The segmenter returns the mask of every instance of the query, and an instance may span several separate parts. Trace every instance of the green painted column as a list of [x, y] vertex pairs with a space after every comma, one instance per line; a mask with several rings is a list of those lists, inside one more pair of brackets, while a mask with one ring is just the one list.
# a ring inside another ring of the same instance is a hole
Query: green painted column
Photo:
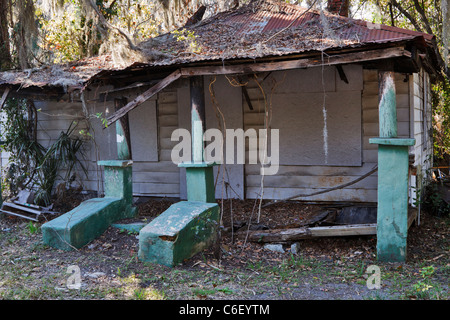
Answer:
[[205, 128], [205, 111], [203, 77], [191, 77], [190, 82], [191, 108], [191, 129], [192, 157], [190, 162], [182, 163], [178, 166], [186, 168], [187, 196], [187, 201], [182, 201], [173, 205], [152, 221], [146, 226], [140, 230], [139, 239], [139, 259], [172, 267], [180, 263], [216, 242], [219, 238], [219, 230], [220, 209], [215, 200], [214, 178], [213, 167], [214, 163], [205, 163], [204, 158], [204, 146], [203, 135]]
[[397, 138], [397, 121], [395, 85], [393, 72], [379, 72], [379, 138], [370, 138], [369, 143], [378, 144], [378, 183], [377, 228], [377, 258], [379, 261], [394, 262], [405, 262], [407, 250], [408, 191], [409, 147], [415, 144], [415, 139], [405, 139]]
[[406, 261], [407, 245], [408, 198], [408, 184], [409, 146], [414, 145], [415, 139], [383, 138], [371, 138], [370, 143], [378, 144], [378, 198], [377, 221], [377, 258], [379, 261], [394, 262], [402, 262]]
[[186, 168], [187, 198], [188, 201], [195, 201], [212, 203], [216, 202], [215, 195], [214, 178], [213, 167], [216, 163], [206, 163], [204, 160], [204, 143], [203, 136], [205, 129], [205, 109], [204, 86], [203, 77], [191, 77], [190, 82], [191, 110], [191, 132], [192, 154], [192, 162], [182, 163], [178, 166]]
[[[132, 182], [132, 160], [131, 143], [129, 127], [129, 119], [127, 113], [116, 122], [116, 142], [117, 146], [118, 160], [113, 160], [99, 161], [98, 164], [104, 167], [104, 181], [105, 197], [118, 197], [124, 199], [127, 204], [131, 205], [133, 197]], [[114, 99], [116, 112], [128, 103], [126, 98]]]
[[98, 165], [103, 166], [104, 170], [104, 188], [105, 198], [117, 198], [121, 199], [123, 207], [121, 210], [124, 218], [128, 218], [136, 216], [137, 212], [137, 208], [133, 206], [132, 169], [132, 160], [104, 160], [102, 161], [98, 161]]
[[379, 136], [385, 138], [392, 138], [397, 137], [397, 119], [396, 98], [396, 94], [394, 78], [394, 72], [380, 72], [379, 75]]
[[191, 111], [191, 128], [192, 158], [193, 162], [203, 162], [204, 158], [204, 145], [203, 134], [205, 130], [205, 109], [204, 88], [203, 77], [198, 76], [196, 77], [191, 77], [190, 80]]
[[[78, 207], [46, 223], [42, 226], [43, 238], [44, 243], [63, 250], [71, 250], [75, 248], [80, 248], [100, 235], [114, 222], [122, 219], [135, 217], [137, 213], [137, 208], [132, 206], [133, 195], [132, 184], [132, 172], [131, 149], [128, 122], [128, 118], [126, 117], [116, 122], [117, 146], [118, 156], [119, 160], [113, 160], [99, 161], [97, 164], [104, 167], [104, 187], [105, 197], [90, 199], [81, 203]], [[116, 99], [115, 104], [116, 110], [120, 109], [126, 101], [123, 99]]]

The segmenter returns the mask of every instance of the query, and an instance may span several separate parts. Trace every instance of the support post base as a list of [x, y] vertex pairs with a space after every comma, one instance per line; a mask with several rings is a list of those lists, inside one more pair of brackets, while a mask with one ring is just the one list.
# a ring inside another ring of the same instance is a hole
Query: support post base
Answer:
[[378, 198], [377, 221], [377, 258], [379, 261], [392, 262], [406, 262], [407, 244], [408, 216], [408, 190], [409, 146], [414, 145], [416, 139], [382, 138], [371, 138], [370, 143], [378, 144]]
[[199, 163], [194, 162], [190, 163], [182, 163], [177, 166], [186, 168], [187, 197], [187, 201], [197, 201], [201, 202], [216, 203], [215, 194], [214, 178], [213, 167], [216, 163], [197, 162]]

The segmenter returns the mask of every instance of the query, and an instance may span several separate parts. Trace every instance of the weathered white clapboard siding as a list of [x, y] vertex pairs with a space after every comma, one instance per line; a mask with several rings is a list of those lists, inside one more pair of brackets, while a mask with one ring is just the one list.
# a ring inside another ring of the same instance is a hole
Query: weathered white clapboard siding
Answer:
[[[363, 78], [364, 84], [361, 92], [362, 118], [362, 166], [317, 166], [281, 165], [276, 176], [265, 176], [263, 182], [259, 173], [260, 165], [245, 165], [246, 198], [260, 197], [261, 193], [261, 181], [264, 186], [264, 198], [282, 199], [299, 194], [309, 194], [349, 182], [370, 171], [377, 163], [377, 146], [369, 143], [369, 138], [378, 136], [378, 77], [376, 71], [363, 70]], [[376, 202], [377, 198], [377, 173], [349, 187], [315, 196], [298, 198], [302, 200], [319, 201], [345, 201]], [[254, 109], [250, 110], [245, 101], [243, 105], [245, 130], [252, 128], [258, 129], [264, 127], [264, 115], [265, 104], [270, 106], [270, 93], [263, 94], [259, 86], [253, 81], [249, 81], [248, 92]], [[410, 137], [409, 120], [409, 93], [408, 82], [404, 82], [405, 76], [399, 73], [396, 77], [396, 82], [398, 117], [398, 133], [400, 137]], [[333, 89], [346, 95], [345, 87], [336, 74], [332, 75], [329, 68], [325, 80], [329, 84], [329, 77], [334, 76], [336, 85]], [[314, 80], [310, 78], [304, 89], [322, 94], [323, 89], [314, 85]], [[328, 84], [324, 89], [332, 91], [333, 87]], [[310, 73], [310, 77], [318, 76]]]
[[[132, 143], [133, 169], [133, 192], [135, 196], [156, 196], [179, 197], [179, 172], [177, 166], [170, 160], [170, 152], [175, 142], [170, 141], [172, 130], [178, 127], [176, 89], [169, 87], [154, 98], [130, 112], [130, 130]], [[101, 129], [101, 121], [94, 119], [95, 142], [90, 144], [92, 151], [91, 158], [92, 164], [89, 176], [84, 185], [91, 190], [96, 190], [100, 184], [100, 193], [103, 189], [103, 170], [95, 164], [100, 160], [117, 159], [117, 150], [115, 125], [105, 129]], [[93, 115], [102, 111], [106, 117], [113, 109], [113, 104], [109, 102], [91, 106]], [[156, 118], [149, 116], [152, 112]], [[135, 98], [131, 95], [127, 99]]]
[[78, 134], [80, 130], [86, 129], [87, 125], [86, 121], [79, 103], [57, 102], [51, 101], [53, 102], [35, 102], [35, 107], [39, 110], [38, 115], [38, 132], [37, 136], [40, 143], [45, 147], [47, 147], [55, 141], [59, 136], [61, 132], [66, 132], [73, 121], [76, 126], [74, 133]]
[[[73, 134], [82, 138], [87, 142], [90, 140], [88, 136], [80, 134], [82, 130], [86, 131], [89, 125], [83, 112], [80, 102], [42, 102], [36, 101], [35, 106], [38, 110], [38, 131], [37, 136], [38, 140], [43, 146], [47, 148], [57, 140], [62, 132], [66, 132], [72, 123]], [[89, 177], [88, 173], [88, 179], [79, 166], [71, 174], [75, 174], [76, 179], [73, 183], [74, 186], [81, 186], [85, 189], [90, 190], [97, 190], [97, 186], [95, 189], [90, 188]], [[86, 157], [79, 155], [79, 158], [88, 170], [92, 168], [90, 157], [90, 148], [89, 143], [86, 143], [82, 149], [82, 152]], [[59, 173], [59, 177], [55, 183], [55, 187], [59, 184], [67, 172], [63, 170]]]
[[180, 187], [180, 179], [179, 168], [172, 162], [171, 157], [172, 148], [178, 143], [170, 140], [173, 130], [178, 128], [178, 110], [177, 85], [169, 87], [165, 90], [159, 93], [157, 97], [158, 127], [159, 161], [154, 163], [142, 162], [137, 165], [133, 172], [133, 178], [136, 177], [133, 186], [135, 195], [158, 196], [179, 197]]
[[432, 116], [431, 95], [431, 91], [429, 79], [429, 75], [422, 70], [421, 72], [411, 75], [409, 85], [411, 105], [410, 111], [412, 120], [411, 125], [412, 137], [416, 138], [416, 144], [411, 148], [411, 152], [414, 156], [414, 165], [417, 170], [417, 188], [422, 189], [423, 185], [426, 181], [427, 175], [432, 165], [433, 146], [432, 139]]
[[[170, 155], [172, 149], [176, 142], [172, 142], [170, 138], [173, 130], [178, 128], [178, 119], [177, 92], [175, 87], [169, 87], [149, 102], [132, 111], [131, 118], [140, 122], [133, 121], [131, 125], [132, 147], [133, 159], [133, 190], [135, 195], [179, 197], [179, 168], [172, 163]], [[117, 150], [115, 124], [103, 130], [101, 119], [97, 118], [96, 114], [101, 113], [104, 118], [114, 111], [114, 106], [112, 102], [97, 102], [94, 97], [86, 97], [87, 102], [87, 112], [90, 117], [90, 121], [86, 121], [81, 102], [66, 103], [62, 102], [36, 102], [36, 108], [40, 109], [38, 127], [38, 141], [46, 147], [52, 144], [58, 137], [62, 131], [66, 131], [72, 121], [77, 121], [77, 126], [74, 133], [79, 135], [80, 130], [89, 131], [92, 137], [82, 136], [85, 140], [83, 151], [86, 157], [83, 163], [88, 170], [87, 177], [80, 168], [76, 171], [77, 177], [73, 185], [80, 186], [85, 190], [96, 191], [103, 194], [103, 169], [97, 165], [97, 161], [117, 159]], [[8, 156], [4, 151], [2, 155], [2, 166], [7, 166]], [[154, 123], [147, 113], [154, 111], [157, 118]], [[144, 139], [147, 137], [153, 137], [157, 137], [157, 143], [150, 141]], [[59, 176], [64, 177], [66, 171], [61, 171]], [[55, 186], [63, 180], [58, 179]], [[149, 119], [153, 123], [146, 123]], [[152, 161], [148, 161], [151, 157]]]
[[[339, 97], [339, 93], [361, 97], [360, 120], [360, 140], [358, 145], [360, 164], [327, 166], [315, 164], [303, 165], [290, 164], [280, 165], [277, 175], [263, 177], [264, 199], [280, 199], [300, 194], [309, 194], [352, 181], [373, 169], [377, 164], [377, 145], [369, 144], [369, 138], [378, 136], [378, 74], [376, 70], [363, 70], [358, 67], [346, 66], [345, 71], [351, 83], [346, 84], [341, 80], [334, 67], [318, 68], [291, 71], [290, 77], [285, 77], [283, 72], [258, 75], [258, 84], [250, 76], [246, 87], [254, 110], [249, 108], [242, 94], [233, 94], [233, 98], [220, 104], [225, 109], [232, 101], [234, 110], [242, 103], [243, 129], [263, 129], [265, 121], [265, 106], [272, 106], [272, 112], [277, 112], [273, 107], [272, 93], [294, 95], [296, 90], [306, 95], [301, 96], [317, 99], [325, 90], [329, 97]], [[135, 118], [140, 118], [138, 124], [132, 123], [132, 141], [139, 141], [138, 145], [133, 145], [133, 191], [135, 195], [177, 197], [185, 193], [185, 178], [182, 171], [172, 162], [171, 151], [178, 141], [171, 141], [172, 132], [179, 128], [190, 128], [190, 116], [187, 81], [179, 80], [161, 92], [146, 105], [142, 105], [133, 110]], [[81, 103], [46, 102], [36, 106], [42, 110], [39, 114], [39, 141], [47, 147], [57, 138], [61, 131], [65, 131], [73, 120], [79, 121], [76, 131], [90, 129], [95, 141], [88, 139], [84, 150], [87, 157], [85, 164], [88, 169], [87, 179], [79, 170], [77, 180], [85, 190], [103, 191], [103, 172], [97, 161], [117, 158], [115, 125], [103, 130], [101, 120], [93, 116], [100, 111], [105, 117], [115, 109], [111, 102], [101, 103], [91, 99], [88, 104], [88, 112], [91, 116], [90, 125], [84, 120]], [[427, 167], [426, 160], [432, 151], [431, 141], [425, 144], [424, 132], [431, 127], [431, 99], [425, 98], [428, 111], [423, 114], [424, 94], [423, 78], [428, 81], [427, 75], [421, 74], [409, 76], [396, 74], [398, 137], [415, 137], [417, 142], [410, 152], [415, 154], [415, 166], [420, 165], [422, 170]], [[313, 201], [342, 201], [377, 202], [377, 173], [347, 188], [299, 199]], [[246, 153], [246, 164], [242, 166], [245, 178], [242, 193], [247, 199], [261, 196], [261, 185], [260, 164], [248, 164], [249, 148], [247, 140]], [[229, 90], [222, 90], [217, 86], [230, 85], [228, 81], [217, 80], [215, 90], [216, 94], [230, 95]], [[211, 124], [214, 117], [209, 110], [207, 123]], [[427, 128], [422, 125], [424, 114], [427, 118]], [[153, 121], [147, 112], [156, 111]], [[2, 154], [2, 165], [7, 159], [7, 155]], [[429, 85], [424, 91], [429, 95]], [[147, 126], [145, 121], [151, 121]]]

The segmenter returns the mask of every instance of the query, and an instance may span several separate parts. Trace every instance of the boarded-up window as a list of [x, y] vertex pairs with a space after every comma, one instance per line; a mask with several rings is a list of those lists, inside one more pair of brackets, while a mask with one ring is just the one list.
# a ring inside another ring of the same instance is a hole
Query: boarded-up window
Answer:
[[273, 76], [278, 85], [277, 89], [271, 96], [272, 116], [271, 129], [279, 129], [279, 159], [280, 165], [320, 165], [343, 166], [362, 166], [362, 126], [361, 113], [362, 71], [361, 65], [350, 65], [343, 68], [348, 82], [343, 81], [334, 67], [316, 68], [289, 71], [285, 73], [277, 73]]
[[133, 161], [158, 161], [158, 134], [156, 104], [156, 100], [150, 100], [129, 112], [130, 132], [132, 152]]
[[311, 93], [273, 95], [273, 110], [272, 129], [280, 129], [280, 144], [279, 148], [281, 165], [325, 165], [348, 166], [360, 166], [362, 161], [361, 157], [361, 94], [358, 90], [343, 93], [335, 92], [327, 92], [324, 100], [323, 94]]

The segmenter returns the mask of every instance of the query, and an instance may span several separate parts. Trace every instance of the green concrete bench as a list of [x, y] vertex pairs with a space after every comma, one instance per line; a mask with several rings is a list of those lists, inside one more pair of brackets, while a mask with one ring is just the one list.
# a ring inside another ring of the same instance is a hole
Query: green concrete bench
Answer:
[[118, 198], [106, 197], [104, 198], [95, 198], [82, 202], [79, 206], [68, 212], [42, 225], [41, 229], [44, 243], [52, 247], [64, 250], [78, 249], [90, 242], [100, 235], [114, 222], [127, 217], [131, 217], [135, 215], [133, 208], [127, 205], [124, 199]]
[[41, 229], [44, 243], [55, 248], [66, 250], [77, 249], [85, 245], [100, 235], [113, 223], [121, 219], [130, 218], [134, 217], [137, 211], [135, 207], [132, 207], [132, 161], [128, 160], [109, 160], [107, 161], [99, 161], [99, 165], [104, 166], [105, 170], [105, 197], [92, 199], [82, 202], [79, 206], [68, 212], [42, 225]]
[[138, 255], [140, 260], [164, 265], [172, 267], [183, 262], [209, 246], [216, 241], [219, 224], [219, 206], [215, 203], [210, 203], [191, 201], [182, 201], [172, 205], [164, 212], [143, 228], [141, 230], [139, 236], [139, 251]]

